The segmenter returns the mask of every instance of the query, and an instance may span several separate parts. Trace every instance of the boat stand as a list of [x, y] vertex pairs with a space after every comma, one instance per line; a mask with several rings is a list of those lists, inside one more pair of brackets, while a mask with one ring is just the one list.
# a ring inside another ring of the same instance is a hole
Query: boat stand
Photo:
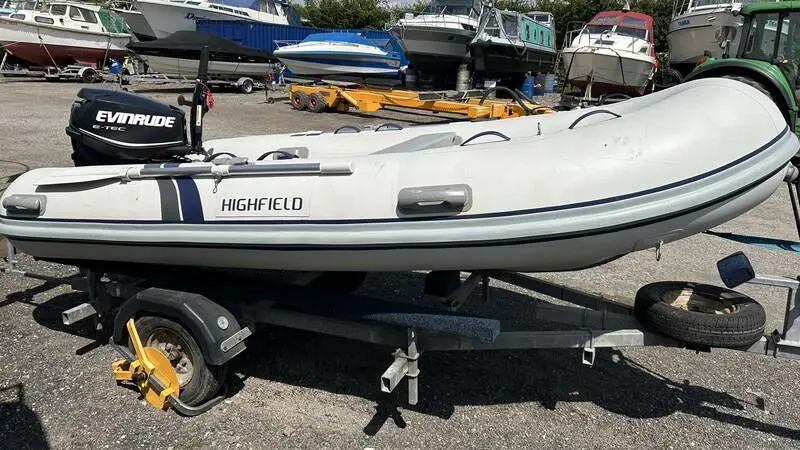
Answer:
[[[224, 323], [227, 332], [211, 340], [195, 335], [200, 344], [211, 345], [216, 352], [213, 364], [225, 364], [245, 349], [245, 341], [255, 330], [256, 324], [275, 325], [393, 347], [392, 362], [380, 376], [380, 391], [390, 394], [405, 379], [408, 384], [408, 404], [417, 405], [419, 394], [420, 358], [423, 353], [436, 351], [564, 348], [579, 349], [581, 362], [589, 367], [594, 364], [597, 348], [658, 346], [686, 348], [710, 353], [711, 348], [688, 345], [644, 328], [635, 317], [631, 306], [596, 295], [519, 273], [503, 271], [472, 272], [463, 282], [458, 272], [431, 272], [426, 276], [425, 295], [441, 302], [444, 308], [433, 308], [354, 295], [310, 290], [304, 285], [314, 280], [314, 274], [308, 274], [288, 282], [265, 282], [233, 277], [197, 276], [197, 269], [183, 276], [172, 271], [165, 277], [162, 270], [134, 270], [123, 275], [86, 269], [71, 277], [59, 278], [27, 271], [19, 266], [15, 247], [9, 243], [5, 266], [0, 272], [66, 285], [89, 294], [89, 300], [62, 313], [62, 322], [67, 326], [92, 317], [98, 331], [112, 319], [112, 345], [116, 348], [124, 347], [134, 314], [155, 313], [154, 308], [169, 304], [192, 304], [194, 312], [212, 309], [216, 313], [200, 318], [210, 330]], [[797, 279], [756, 273], [743, 253], [738, 252], [718, 262], [719, 275], [728, 287], [749, 283], [785, 288], [788, 292], [782, 332], [775, 329], [752, 346], [736, 350], [800, 359], [800, 283]], [[551, 331], [534, 330], [503, 331], [500, 320], [457, 312], [477, 289], [483, 302], [489, 301], [490, 280], [506, 283], [574, 305], [562, 306], [531, 297], [530, 319], [574, 326], [570, 329]], [[224, 397], [219, 395], [201, 405], [185, 405], [164, 386], [169, 385], [151, 373], [153, 386], [162, 386], [154, 397], [161, 404], [169, 404], [182, 415], [196, 415], [208, 410]], [[115, 372], [133, 376], [134, 371], [119, 370], [120, 361], [115, 363]], [[127, 347], [120, 353], [133, 357]]]

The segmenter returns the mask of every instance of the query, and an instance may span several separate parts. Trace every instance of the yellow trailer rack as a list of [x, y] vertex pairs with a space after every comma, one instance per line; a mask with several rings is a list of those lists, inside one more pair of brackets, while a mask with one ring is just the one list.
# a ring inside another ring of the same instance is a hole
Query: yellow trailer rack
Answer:
[[321, 112], [329, 109], [344, 112], [354, 107], [363, 112], [374, 112], [389, 106], [431, 111], [441, 113], [464, 114], [470, 119], [481, 119], [485, 118], [498, 119], [523, 116], [533, 114], [548, 114], [555, 111], [551, 108], [531, 102], [510, 91], [516, 99], [487, 99], [485, 91], [469, 91], [458, 96], [449, 96], [444, 92], [422, 92], [371, 87], [345, 87], [333, 85], [293, 84], [288, 87], [293, 109]]

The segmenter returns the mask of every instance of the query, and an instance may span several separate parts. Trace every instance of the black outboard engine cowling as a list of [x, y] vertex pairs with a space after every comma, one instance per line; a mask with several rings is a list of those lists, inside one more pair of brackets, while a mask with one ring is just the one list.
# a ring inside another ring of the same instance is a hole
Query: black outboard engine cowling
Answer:
[[186, 137], [186, 119], [184, 111], [176, 107], [153, 100], [145, 96], [128, 92], [93, 88], [83, 88], [77, 94], [79, 98], [73, 103], [68, 126], [65, 131], [71, 138], [73, 149], [73, 160], [76, 166], [136, 163], [149, 163], [179, 161], [193, 150]]

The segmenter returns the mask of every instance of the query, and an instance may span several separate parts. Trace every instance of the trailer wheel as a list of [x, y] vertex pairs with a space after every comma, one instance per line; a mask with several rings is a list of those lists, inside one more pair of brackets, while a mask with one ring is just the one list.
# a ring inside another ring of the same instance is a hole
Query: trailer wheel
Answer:
[[297, 110], [304, 110], [308, 105], [308, 100], [309, 100], [308, 96], [305, 92], [297, 91], [292, 94], [292, 100], [291, 98], [293, 108]]
[[[195, 339], [191, 335], [181, 324], [164, 317], [147, 315], [140, 317], [134, 322], [143, 346], [159, 348], [170, 360], [177, 373], [180, 386], [180, 400], [189, 405], [195, 406], [204, 402], [219, 391], [227, 373], [227, 365], [219, 366], [210, 366], [206, 364], [201, 350]], [[128, 346], [132, 349], [130, 341]]]
[[93, 83], [95, 80], [96, 75], [96, 71], [94, 69], [88, 68], [81, 73], [81, 81], [84, 83]]
[[248, 79], [243, 81], [239, 87], [240, 92], [245, 94], [249, 94], [253, 92], [254, 86], [254, 84], [252, 80]]
[[755, 343], [763, 336], [766, 322], [766, 315], [762, 306], [750, 297], [735, 291], [711, 285], [686, 282], [667, 281], [648, 284], [639, 289], [636, 295], [634, 310], [638, 320], [651, 329], [685, 343], [713, 347], [746, 347]]
[[327, 104], [323, 96], [320, 93], [316, 92], [309, 96], [308, 101], [308, 110], [316, 113], [322, 113], [326, 108]]

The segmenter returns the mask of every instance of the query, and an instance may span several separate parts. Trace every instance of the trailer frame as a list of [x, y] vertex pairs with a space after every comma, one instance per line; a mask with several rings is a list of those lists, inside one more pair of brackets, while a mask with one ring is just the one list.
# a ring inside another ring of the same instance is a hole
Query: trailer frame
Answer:
[[[422, 353], [441, 351], [472, 350], [547, 349], [579, 349], [582, 365], [593, 366], [597, 348], [656, 346], [686, 348], [699, 352], [710, 352], [712, 348], [688, 344], [646, 329], [638, 321], [630, 305], [521, 273], [494, 270], [473, 272], [455, 288], [443, 295], [427, 276], [425, 295], [442, 303], [440, 325], [430, 321], [430, 316], [420, 323], [412, 312], [391, 313], [391, 306], [379, 314], [370, 313], [357, 316], [320, 314], [304, 308], [304, 299], [323, 294], [307, 287], [320, 273], [302, 273], [288, 282], [247, 285], [237, 278], [235, 282], [213, 281], [226, 294], [216, 297], [199, 294], [198, 280], [208, 278], [194, 276], [188, 280], [171, 273], [164, 279], [142, 275], [148, 272], [121, 274], [85, 269], [71, 277], [55, 277], [26, 270], [18, 262], [16, 248], [9, 242], [5, 263], [0, 272], [69, 286], [89, 294], [89, 300], [62, 313], [63, 324], [70, 325], [92, 318], [98, 331], [113, 317], [114, 322], [110, 344], [124, 354], [127, 350], [122, 348], [125, 321], [133, 317], [121, 316], [117, 309], [121, 303], [135, 304], [142, 295], [166, 301], [188, 296], [200, 305], [207, 302], [231, 314], [224, 324], [234, 333], [216, 342], [198, 341], [202, 345], [216, 345], [217, 363], [226, 363], [245, 349], [245, 340], [262, 324], [291, 328], [393, 347], [390, 364], [380, 376], [380, 391], [390, 394], [405, 379], [408, 386], [407, 403], [416, 405], [419, 397], [419, 360]], [[782, 330], [774, 330], [749, 347], [734, 350], [800, 359], [800, 281], [795, 278], [756, 274], [740, 251], [718, 262], [720, 276], [726, 284], [749, 283], [785, 288], [788, 292]], [[569, 329], [550, 331], [539, 330], [503, 331], [500, 320], [458, 313], [460, 309], [477, 288], [484, 303], [489, 300], [490, 280], [500, 281], [573, 305], [563, 306], [532, 298], [531, 319], [573, 326]], [[224, 398], [223, 393], [200, 405], [186, 405], [176, 398], [169, 400], [176, 411], [185, 415], [197, 415], [210, 409]], [[220, 318], [200, 315], [204, 325], [213, 328]], [[381, 307], [398, 303], [372, 298], [367, 298]], [[364, 301], [362, 297], [337, 293], [350, 302]], [[264, 292], [253, 302], [252, 292]], [[240, 298], [237, 289], [251, 293]], [[743, 279], [741, 273], [751, 273]], [[148, 313], [147, 307], [138, 313]]]
[[[373, 112], [389, 107], [432, 112], [465, 115], [469, 120], [486, 119], [501, 119], [536, 114], [548, 114], [554, 112], [551, 108], [537, 104], [518, 92], [511, 91], [507, 88], [496, 88], [489, 90], [470, 90], [461, 92], [445, 91], [419, 91], [354, 85], [350, 86], [311, 82], [289, 84], [289, 94], [294, 110], [307, 110], [318, 113], [330, 110], [346, 113], [351, 107], [363, 112]], [[488, 98], [491, 93], [499, 89], [512, 92], [512, 100], [504, 99]]]

